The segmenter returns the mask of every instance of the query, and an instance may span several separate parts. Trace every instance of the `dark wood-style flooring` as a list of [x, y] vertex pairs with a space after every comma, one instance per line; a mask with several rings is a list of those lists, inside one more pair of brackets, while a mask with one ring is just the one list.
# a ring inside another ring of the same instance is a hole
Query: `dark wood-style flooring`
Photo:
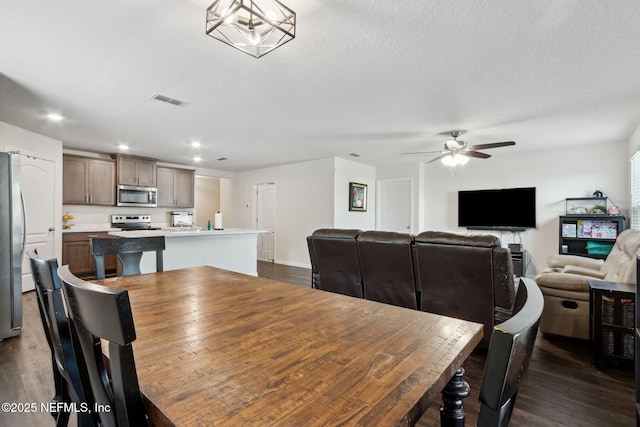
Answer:
[[[598, 369], [593, 367], [589, 342], [539, 334], [527, 375], [523, 381], [510, 426], [635, 426], [635, 389], [633, 372], [616, 368]], [[0, 410], [0, 427], [16, 427], [55, 426], [50, 415], [39, 410], [40, 403], [47, 403], [53, 395], [53, 384], [49, 349], [45, 339], [36, 304], [35, 293], [29, 292], [24, 297], [23, 335], [0, 342], [0, 402], [25, 403], [36, 403], [39, 409], [33, 413], [7, 413]], [[464, 401], [467, 414], [467, 425], [475, 425], [479, 409], [478, 394], [482, 378], [486, 352], [477, 351], [465, 363], [466, 377], [472, 389], [472, 395]], [[309, 287], [311, 279], [310, 269], [258, 262], [258, 272], [260, 276]], [[438, 404], [433, 404], [417, 424], [422, 427], [439, 425]]]

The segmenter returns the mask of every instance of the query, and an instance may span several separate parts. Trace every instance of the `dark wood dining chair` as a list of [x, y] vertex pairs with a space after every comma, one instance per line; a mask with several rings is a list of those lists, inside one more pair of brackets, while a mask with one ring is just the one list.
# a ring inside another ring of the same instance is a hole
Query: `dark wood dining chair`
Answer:
[[117, 254], [118, 259], [122, 267], [122, 276], [136, 275], [141, 274], [140, 263], [143, 252], [152, 251], [156, 251], [156, 271], [160, 272], [163, 271], [163, 252], [165, 248], [165, 240], [164, 236], [149, 236], [151, 237], [128, 238], [91, 238], [90, 243], [91, 253], [94, 257], [96, 273], [96, 279], [105, 279], [104, 255]]
[[[68, 310], [70, 327], [76, 358], [84, 364], [80, 372], [83, 387], [91, 389], [101, 424], [105, 427], [130, 427], [147, 426], [147, 422], [137, 376], [133, 351], [131, 343], [137, 338], [127, 291], [90, 283], [74, 276], [66, 265], [58, 269]], [[103, 358], [101, 339], [108, 343], [109, 353], [108, 370]]]
[[[61, 285], [57, 274], [58, 264], [55, 258], [47, 260], [40, 258], [35, 250], [31, 249], [27, 251], [35, 287], [39, 310], [46, 338], [51, 351], [55, 394], [52, 400], [53, 408], [57, 408], [59, 404], [67, 404], [69, 408], [75, 403], [79, 409], [84, 405], [91, 403], [92, 397], [86, 394], [82, 386], [72, 342], [68, 321], [64, 306]], [[63, 410], [59, 412], [53, 412], [52, 415], [56, 421], [56, 426], [67, 426], [71, 413]], [[77, 420], [79, 426], [85, 427], [94, 426], [94, 421], [89, 413], [80, 411]]]
[[492, 335], [487, 357], [480, 393], [481, 408], [477, 425], [491, 427], [496, 426], [508, 426], [521, 382], [529, 364], [533, 350], [544, 303], [543, 295], [535, 282], [527, 278], [521, 278], [519, 284], [514, 307], [514, 315], [509, 319], [495, 326]]

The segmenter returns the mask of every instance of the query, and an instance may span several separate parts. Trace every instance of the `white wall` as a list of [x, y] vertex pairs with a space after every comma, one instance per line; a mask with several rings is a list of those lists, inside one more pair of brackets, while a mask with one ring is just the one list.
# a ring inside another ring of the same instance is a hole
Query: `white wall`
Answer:
[[62, 224], [62, 142], [51, 138], [16, 127], [0, 121], [0, 151], [18, 150], [23, 153], [32, 155], [46, 159], [54, 162], [55, 171], [54, 198], [55, 202], [54, 215], [58, 222], [55, 224], [54, 241], [54, 253], [56, 258], [60, 260], [62, 256], [62, 240], [61, 236]]
[[[371, 230], [375, 229], [376, 185], [376, 171], [375, 167], [352, 161], [338, 158], [335, 158], [334, 193], [334, 221], [333, 228]], [[367, 185], [367, 211], [349, 211], [349, 201], [350, 199], [349, 188], [349, 182], [353, 182]]]
[[[233, 227], [255, 229], [255, 193], [257, 184], [274, 182], [276, 187], [275, 262], [288, 265], [310, 267], [306, 238], [317, 228], [330, 228], [334, 226], [334, 158], [323, 159], [238, 173], [233, 183], [234, 209]], [[225, 225], [230, 221], [224, 217]]]
[[[629, 180], [628, 145], [623, 142], [617, 142], [558, 149], [552, 151], [510, 152], [506, 150], [496, 151], [490, 160], [472, 159], [467, 165], [457, 168], [455, 175], [439, 163], [427, 164], [425, 183], [425, 229], [440, 230], [465, 231], [457, 227], [457, 191], [464, 190], [499, 188], [528, 187], [537, 187], [537, 229], [522, 233], [523, 247], [532, 254], [538, 272], [544, 267], [547, 256], [558, 252], [558, 216], [565, 214], [565, 197], [589, 197], [598, 187], [618, 204], [626, 215], [628, 208]], [[510, 232], [501, 236], [503, 246], [511, 242], [513, 237]]]
[[208, 223], [213, 229], [214, 219], [214, 214], [220, 210], [220, 179], [218, 178], [196, 175], [194, 181], [194, 207], [193, 209], [195, 225], [202, 228], [203, 230], [207, 229]]
[[[375, 167], [347, 160], [335, 158], [322, 159], [238, 173], [233, 184], [235, 221], [235, 226], [242, 228], [255, 228], [255, 192], [257, 184], [274, 182], [276, 186], [275, 262], [292, 266], [310, 267], [306, 237], [318, 228], [347, 228], [374, 229], [375, 221]], [[368, 184], [368, 212], [352, 212], [348, 211], [349, 182]]]
[[220, 211], [225, 213], [224, 215], [229, 218], [233, 218], [234, 209], [233, 200], [233, 180], [229, 178], [219, 178], [220, 186]]
[[630, 138], [628, 142], [628, 155], [630, 159], [637, 151], [640, 151], [640, 125], [639, 125], [634, 132]]

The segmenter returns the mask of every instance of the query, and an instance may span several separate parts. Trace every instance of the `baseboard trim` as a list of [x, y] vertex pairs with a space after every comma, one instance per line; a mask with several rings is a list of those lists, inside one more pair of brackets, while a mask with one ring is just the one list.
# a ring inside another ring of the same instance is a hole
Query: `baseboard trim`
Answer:
[[279, 264], [295, 267], [310, 269], [311, 269], [311, 265], [310, 264], [292, 262], [283, 260], [274, 260], [274, 263]]

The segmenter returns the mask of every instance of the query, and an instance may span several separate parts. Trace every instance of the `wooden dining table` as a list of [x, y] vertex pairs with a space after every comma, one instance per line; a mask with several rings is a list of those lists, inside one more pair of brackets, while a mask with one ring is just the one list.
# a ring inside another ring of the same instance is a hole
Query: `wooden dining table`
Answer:
[[344, 425], [377, 426], [413, 425], [432, 401], [440, 402], [440, 392], [482, 338], [482, 324], [379, 303], [210, 267], [203, 266], [136, 276], [110, 278], [96, 283], [128, 290], [137, 337], [133, 345], [138, 378], [150, 421], [157, 426], [318, 426]]

